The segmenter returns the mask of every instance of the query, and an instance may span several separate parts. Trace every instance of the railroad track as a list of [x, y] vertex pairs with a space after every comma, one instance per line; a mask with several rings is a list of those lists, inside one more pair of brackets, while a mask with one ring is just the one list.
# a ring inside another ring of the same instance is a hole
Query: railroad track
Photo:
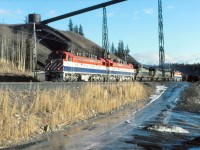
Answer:
[[111, 84], [123, 84], [127, 82], [118, 83], [120, 82], [11, 82], [13, 83], [5, 82], [0, 82], [0, 90], [7, 90], [16, 91], [31, 90], [33, 91], [47, 89], [55, 89], [59, 88], [64, 89], [71, 89], [75, 88], [80, 87], [88, 83], [89, 84], [106, 84], [104, 85]]
[[21, 91], [26, 90], [31, 90], [36, 91], [34, 90], [50, 89], [63, 88], [61, 89], [71, 88], [75, 87], [80, 86], [84, 83], [80, 82], [78, 83], [68, 82], [16, 82], [12, 83], [6, 82], [1, 82], [0, 85], [0, 89], [3, 90]]
[[[33, 91], [47, 89], [59, 89], [57, 88], [64, 89], [74, 89], [79, 88], [86, 84], [99, 84], [106, 85], [121, 84], [132, 83], [130, 82], [54, 82], [48, 81], [50, 82], [44, 81], [46, 82], [0, 82], [0, 90], [4, 90], [19, 91], [29, 90]], [[143, 81], [139, 83], [141, 83], [145, 84], [146, 83], [153, 83], [162, 82], [164, 83], [163, 81], [151, 82], [147, 81]], [[168, 83], [170, 82], [165, 81], [165, 83]]]

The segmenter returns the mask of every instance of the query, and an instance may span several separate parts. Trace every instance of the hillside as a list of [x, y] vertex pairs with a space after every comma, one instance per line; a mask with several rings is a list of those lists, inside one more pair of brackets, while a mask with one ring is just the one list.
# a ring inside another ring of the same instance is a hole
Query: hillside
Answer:
[[[36, 29], [37, 41], [36, 39], [37, 59], [37, 69], [44, 70], [45, 65], [45, 61], [50, 53], [50, 52], [58, 49], [66, 51], [72, 51], [76, 53], [85, 53], [86, 56], [90, 54], [91, 55], [101, 56], [102, 48], [98, 45], [85, 37], [75, 33], [74, 32], [58, 30], [47, 25], [37, 24]], [[1, 42], [0, 47], [1, 51], [0, 52], [1, 59], [8, 59], [17, 64], [22, 66], [23, 70], [28, 69], [32, 69], [32, 58], [34, 46], [33, 30], [33, 24], [24, 24], [20, 25], [0, 25], [0, 40]], [[128, 61], [134, 64], [137, 63], [133, 57], [129, 56]], [[3, 56], [5, 53], [16, 54], [16, 56], [11, 57], [6, 55], [5, 57]], [[111, 53], [111, 59], [117, 59], [119, 58]], [[17, 54], [20, 53], [20, 56]]]

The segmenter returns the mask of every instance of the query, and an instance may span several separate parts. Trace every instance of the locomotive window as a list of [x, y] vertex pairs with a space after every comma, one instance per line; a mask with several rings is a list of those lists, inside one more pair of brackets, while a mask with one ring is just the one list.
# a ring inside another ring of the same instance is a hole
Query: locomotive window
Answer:
[[68, 61], [72, 61], [72, 57], [69, 56], [68, 59]]
[[63, 59], [66, 59], [66, 55], [64, 53], [62, 56]]
[[62, 53], [64, 52], [60, 51], [54, 51], [54, 53], [53, 51], [51, 55], [50, 53], [50, 58], [53, 59], [66, 59], [66, 55]]

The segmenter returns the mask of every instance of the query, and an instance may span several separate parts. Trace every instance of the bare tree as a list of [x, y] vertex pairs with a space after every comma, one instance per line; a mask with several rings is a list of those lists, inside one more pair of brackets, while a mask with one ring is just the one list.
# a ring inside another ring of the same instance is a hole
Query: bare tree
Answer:
[[0, 26], [0, 62], [10, 63], [17, 68], [22, 71], [31, 70], [32, 68], [32, 51], [30, 42], [33, 42], [32, 38], [29, 38], [29, 36], [25, 31], [24, 33], [24, 29], [18, 29], [18, 31], [14, 31], [11, 29], [5, 26]]

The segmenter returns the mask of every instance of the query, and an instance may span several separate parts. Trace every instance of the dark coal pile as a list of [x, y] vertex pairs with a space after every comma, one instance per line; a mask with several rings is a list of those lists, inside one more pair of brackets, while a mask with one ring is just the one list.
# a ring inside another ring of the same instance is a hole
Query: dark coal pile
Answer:
[[0, 82], [37, 82], [39, 81], [30, 76], [20, 75], [0, 75]]
[[189, 87], [189, 88], [186, 89], [183, 93], [181, 97], [181, 101], [177, 104], [177, 110], [182, 110], [195, 113], [200, 113], [200, 82], [196, 82], [198, 83], [191, 83]]

